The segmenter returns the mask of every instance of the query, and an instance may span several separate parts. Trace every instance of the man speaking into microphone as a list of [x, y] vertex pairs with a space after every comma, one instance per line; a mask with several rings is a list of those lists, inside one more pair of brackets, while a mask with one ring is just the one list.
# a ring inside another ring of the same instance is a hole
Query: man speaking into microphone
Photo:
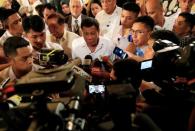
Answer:
[[101, 37], [100, 34], [99, 24], [97, 20], [93, 18], [88, 17], [88, 18], [83, 19], [82, 24], [81, 22], [81, 27], [83, 34], [83, 36], [74, 40], [72, 44], [72, 58], [80, 57], [82, 60], [82, 61], [84, 60], [86, 55], [90, 55], [94, 61], [96, 58], [100, 58], [102, 56], [111, 56], [114, 49], [114, 45], [111, 40], [108, 39], [104, 37]]

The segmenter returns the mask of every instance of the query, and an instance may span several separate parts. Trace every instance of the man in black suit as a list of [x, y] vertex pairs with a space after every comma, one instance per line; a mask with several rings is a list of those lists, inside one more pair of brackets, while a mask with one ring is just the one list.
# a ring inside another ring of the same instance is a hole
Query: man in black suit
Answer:
[[65, 24], [66, 22], [68, 27], [67, 30], [71, 31], [81, 36], [81, 32], [80, 27], [82, 19], [86, 18], [87, 16], [82, 14], [81, 11], [82, 13], [83, 8], [83, 4], [81, 0], [70, 0], [69, 4], [71, 15], [67, 16], [65, 19]]

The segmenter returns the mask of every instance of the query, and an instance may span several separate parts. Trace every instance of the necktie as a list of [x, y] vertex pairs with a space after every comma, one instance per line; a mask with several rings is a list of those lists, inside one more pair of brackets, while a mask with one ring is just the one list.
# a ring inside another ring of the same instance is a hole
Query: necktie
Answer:
[[79, 35], [79, 29], [78, 20], [75, 20], [74, 28], [74, 32]]

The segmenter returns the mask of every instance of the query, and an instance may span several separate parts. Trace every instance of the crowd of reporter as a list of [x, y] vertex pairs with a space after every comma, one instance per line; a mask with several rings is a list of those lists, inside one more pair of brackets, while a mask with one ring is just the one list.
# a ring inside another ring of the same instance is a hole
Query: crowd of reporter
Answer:
[[[117, 6], [117, 0], [96, 0], [84, 3], [80, 0], [49, 2], [34, 0], [28, 2], [11, 0], [4, 0], [0, 2], [0, 18], [2, 24], [0, 42], [0, 62], [1, 94], [0, 111], [3, 118], [0, 124], [9, 130], [22, 130], [33, 129], [32, 125], [35, 124], [34, 130], [46, 130], [50, 129], [55, 130], [76, 130], [76, 125], [80, 127], [78, 130], [112, 130], [116, 131], [120, 130], [161, 131], [191, 131], [195, 130], [195, 125], [194, 121], [195, 117], [194, 98], [195, 69], [194, 58], [195, 47], [194, 30], [195, 24], [191, 9], [193, 1], [178, 0], [179, 10], [169, 17], [165, 17], [162, 4], [157, 0], [149, 0], [143, 4], [142, 1], [132, 1], [124, 3], [122, 7]], [[36, 88], [31, 88], [32, 92], [25, 89], [30, 96], [23, 96], [21, 92], [17, 92], [16, 87], [22, 85], [20, 82], [25, 80], [32, 82], [27, 86]], [[68, 104], [72, 101], [76, 103], [79, 101], [81, 108], [78, 113], [78, 109], [72, 108], [68, 108], [64, 101], [59, 100], [64, 97], [70, 98], [75, 96]], [[38, 89], [35, 81], [43, 83], [50, 88], [43, 88], [45, 93], [37, 95], [33, 94]], [[52, 85], [63, 87], [63, 85], [58, 85], [57, 78], [59, 75], [65, 78], [66, 84], [63, 88], [49, 87]], [[46, 105], [58, 101], [59, 103], [53, 111], [48, 111]], [[76, 122], [77, 116], [83, 118], [82, 121], [86, 120], [85, 129]], [[29, 108], [20, 108], [22, 103], [30, 102], [35, 108], [27, 106]], [[71, 9], [67, 13], [59, 9], [64, 7]], [[52, 113], [58, 110], [61, 103], [63, 111], [56, 113]], [[71, 129], [70, 129], [69, 121], [73, 124]], [[63, 115], [66, 111], [71, 115]], [[22, 120], [27, 120], [22, 126]], [[77, 96], [82, 97], [80, 101]], [[90, 93], [91, 88], [94, 92]], [[41, 81], [42, 77], [46, 78]], [[55, 119], [54, 123], [50, 122]]]

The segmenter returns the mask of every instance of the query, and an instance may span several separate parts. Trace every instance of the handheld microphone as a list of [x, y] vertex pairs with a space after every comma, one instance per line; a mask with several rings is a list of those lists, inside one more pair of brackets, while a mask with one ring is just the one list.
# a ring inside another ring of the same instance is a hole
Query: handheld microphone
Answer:
[[92, 56], [90, 55], [86, 55], [82, 63], [82, 66], [83, 70], [87, 72], [88, 73], [90, 73], [92, 64]]
[[90, 55], [86, 55], [83, 61], [82, 65], [90, 66], [92, 63], [92, 56]]

